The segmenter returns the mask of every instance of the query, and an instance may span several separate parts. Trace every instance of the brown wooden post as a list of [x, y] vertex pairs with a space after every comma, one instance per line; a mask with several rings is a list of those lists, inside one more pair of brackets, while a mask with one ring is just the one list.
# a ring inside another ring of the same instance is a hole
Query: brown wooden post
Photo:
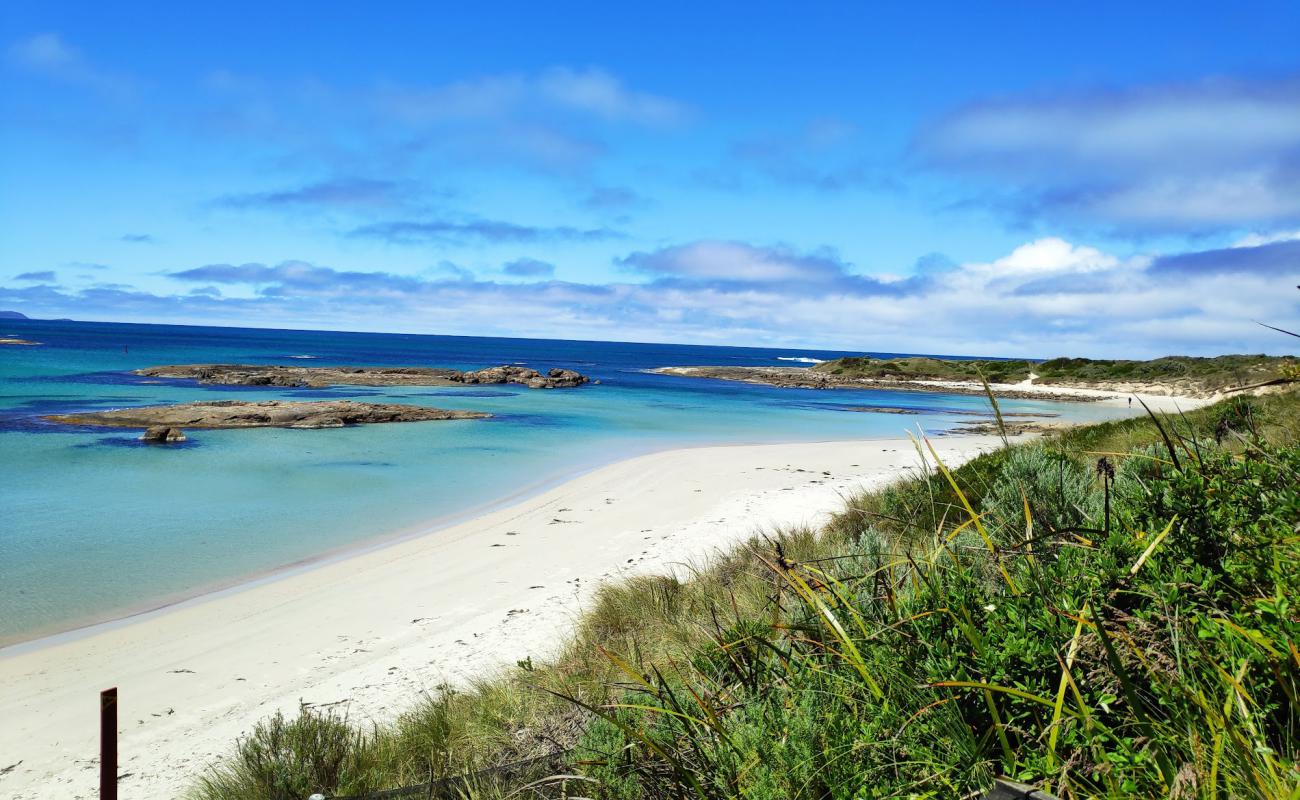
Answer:
[[117, 722], [117, 688], [113, 687], [102, 691], [100, 695], [100, 721], [101, 743], [100, 766], [100, 800], [117, 800], [118, 759], [117, 744], [118, 727]]

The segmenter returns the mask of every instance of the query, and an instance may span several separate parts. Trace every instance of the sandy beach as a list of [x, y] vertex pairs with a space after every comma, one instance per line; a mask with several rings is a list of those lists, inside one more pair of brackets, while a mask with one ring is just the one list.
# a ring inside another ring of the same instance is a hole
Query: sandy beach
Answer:
[[[229, 750], [237, 736], [277, 709], [292, 713], [301, 702], [345, 705], [353, 720], [391, 719], [442, 682], [461, 683], [528, 656], [543, 658], [567, 635], [577, 614], [600, 583], [638, 572], [680, 569], [760, 530], [786, 525], [816, 524], [839, 507], [845, 492], [883, 482], [920, 462], [911, 441], [903, 439], [693, 448], [656, 453], [606, 466], [506, 508], [385, 546], [71, 636], [0, 651], [0, 796], [24, 800], [93, 797], [97, 776], [97, 693], [104, 687], [119, 686], [123, 798], [177, 797], [206, 764]], [[934, 440], [945, 462], [958, 463], [998, 444], [995, 436], [953, 436]]]

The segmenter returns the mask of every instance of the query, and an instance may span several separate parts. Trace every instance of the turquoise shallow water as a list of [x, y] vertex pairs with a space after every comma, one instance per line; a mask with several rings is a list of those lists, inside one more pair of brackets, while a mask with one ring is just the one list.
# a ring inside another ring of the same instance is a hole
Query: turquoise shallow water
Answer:
[[[954, 412], [986, 410], [979, 397], [890, 392], [791, 390], [646, 374], [654, 366], [701, 364], [776, 365], [794, 358], [832, 358], [844, 353], [763, 349], [4, 320], [0, 334], [41, 341], [42, 347], [0, 347], [0, 646], [159, 605], [437, 520], [469, 513], [598, 465], [652, 450], [706, 444], [896, 437], [908, 428], [940, 433], [966, 418]], [[348, 398], [489, 411], [493, 419], [369, 426], [327, 430], [190, 431], [191, 442], [170, 448], [141, 445], [134, 431], [56, 426], [40, 416], [69, 411], [216, 398]], [[148, 365], [198, 362], [424, 365], [475, 368], [503, 363], [571, 367], [602, 381], [576, 390], [532, 391], [519, 387], [346, 387], [309, 391], [200, 386], [188, 381], [149, 382], [129, 372]], [[1103, 419], [1121, 412], [1089, 405], [1007, 400], [1003, 411], [1058, 413], [1068, 419]], [[851, 413], [846, 408], [872, 405], [914, 408], [918, 415]]]

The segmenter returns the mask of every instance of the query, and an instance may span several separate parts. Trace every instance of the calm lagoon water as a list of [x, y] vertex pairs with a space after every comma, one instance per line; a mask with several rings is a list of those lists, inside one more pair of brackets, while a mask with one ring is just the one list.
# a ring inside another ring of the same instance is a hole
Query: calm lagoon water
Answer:
[[[847, 355], [826, 351], [62, 322], [0, 320], [0, 334], [43, 342], [41, 347], [0, 347], [0, 646], [157, 606], [342, 549], [368, 544], [394, 532], [479, 510], [601, 464], [657, 449], [708, 444], [898, 437], [906, 429], [942, 432], [965, 418], [953, 412], [985, 410], [984, 400], [969, 396], [865, 391], [780, 390], [731, 382], [652, 375], [644, 370], [667, 365], [776, 365]], [[189, 443], [158, 448], [140, 444], [137, 431], [57, 426], [40, 417], [69, 411], [213, 399], [334, 398], [400, 402], [492, 412], [493, 419], [369, 426], [313, 431], [270, 429], [189, 432]], [[531, 391], [521, 387], [340, 387], [317, 391], [212, 386], [135, 377], [129, 370], [151, 365], [200, 362], [297, 363], [308, 365], [428, 365], [467, 369], [507, 363], [577, 369], [602, 383], [573, 390]], [[1058, 413], [1069, 419], [1103, 419], [1120, 412], [1088, 405], [1006, 400], [1003, 411]], [[845, 409], [872, 405], [914, 408], [919, 415], [852, 413]]]

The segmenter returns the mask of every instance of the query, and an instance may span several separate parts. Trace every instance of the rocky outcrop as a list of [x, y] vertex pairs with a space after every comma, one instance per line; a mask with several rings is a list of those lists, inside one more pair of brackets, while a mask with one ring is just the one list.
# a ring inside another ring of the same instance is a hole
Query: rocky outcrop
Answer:
[[552, 369], [544, 375], [530, 368], [508, 365], [467, 372], [444, 368], [403, 367], [308, 367], [272, 365], [220, 364], [194, 364], [159, 366], [135, 370], [135, 374], [150, 377], [191, 379], [207, 384], [301, 388], [321, 388], [338, 385], [384, 386], [447, 386], [461, 384], [493, 384], [512, 383], [534, 388], [571, 388], [588, 382], [588, 378], [574, 371], [563, 369]]
[[188, 439], [179, 428], [159, 425], [147, 428], [141, 437], [141, 441], [148, 443], [178, 443], [186, 441]]
[[135, 370], [135, 374], [151, 377], [191, 379], [207, 384], [301, 388], [322, 388], [334, 385], [390, 386], [411, 385], [451, 385], [460, 372], [449, 369], [399, 367], [305, 367], [270, 365], [220, 364], [193, 364], [151, 367]]
[[338, 427], [361, 424], [485, 418], [492, 415], [483, 412], [440, 409], [414, 405], [365, 403], [344, 400], [305, 402], [273, 401], [249, 402], [227, 400], [117, 409], [112, 410], [48, 416], [46, 420], [68, 424], [147, 429], [146, 436], [158, 429], [192, 428], [209, 429], [266, 427], [309, 429]]
[[553, 368], [544, 376], [537, 371], [529, 368], [508, 365], [483, 369], [478, 371], [462, 373], [452, 380], [468, 384], [499, 384], [510, 383], [519, 384], [532, 388], [546, 389], [557, 388], [571, 388], [587, 383], [589, 379], [580, 373], [568, 369]]
[[0, 337], [0, 346], [37, 346], [41, 344], [40, 342], [32, 341], [19, 338], [7, 337]]

